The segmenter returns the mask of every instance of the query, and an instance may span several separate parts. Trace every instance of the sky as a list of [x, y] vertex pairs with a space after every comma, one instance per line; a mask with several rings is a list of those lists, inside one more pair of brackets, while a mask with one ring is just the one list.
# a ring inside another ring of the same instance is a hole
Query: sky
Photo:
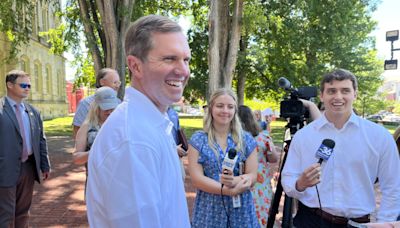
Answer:
[[[376, 37], [376, 47], [378, 51], [378, 57], [382, 59], [389, 60], [391, 56], [391, 42], [386, 42], [386, 32], [393, 30], [400, 30], [400, 0], [381, 0], [376, 11], [372, 15], [374, 20], [378, 22], [376, 29], [370, 34]], [[391, 78], [398, 77], [400, 80], [400, 65], [399, 65], [397, 70], [384, 71], [383, 76], [386, 78]], [[73, 80], [75, 71], [67, 61], [66, 72], [66, 76], [67, 80]], [[400, 64], [400, 51], [394, 51], [394, 59], [398, 59], [399, 63]], [[180, 22], [182, 27], [186, 28], [190, 26], [187, 21], [181, 20]], [[400, 48], [400, 40], [394, 42], [394, 48]], [[73, 56], [67, 53], [65, 55], [68, 60], [72, 60]]]
[[[378, 7], [377, 11], [373, 12], [373, 17], [378, 23], [376, 30], [370, 34], [376, 37], [376, 47], [378, 51], [378, 57], [387, 60], [391, 59], [391, 42], [386, 41], [386, 31], [399, 30], [400, 28], [400, 0], [382, 0]], [[386, 78], [400, 77], [400, 66], [398, 66], [398, 70], [393, 70], [385, 71], [382, 75]], [[398, 59], [400, 64], [400, 51], [394, 51], [394, 59]], [[394, 48], [400, 48], [400, 40], [394, 42]]]

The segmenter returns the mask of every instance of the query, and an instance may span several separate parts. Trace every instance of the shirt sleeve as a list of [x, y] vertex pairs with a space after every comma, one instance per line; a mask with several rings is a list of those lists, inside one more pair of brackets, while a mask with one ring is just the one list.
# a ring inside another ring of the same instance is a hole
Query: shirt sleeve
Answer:
[[190, 141], [189, 139], [189, 144], [193, 146], [199, 153], [198, 163], [201, 164], [202, 164], [206, 161], [206, 157], [203, 155], [203, 151], [202, 150], [203, 146], [209, 146], [204, 144], [208, 144], [207, 135], [202, 131], [196, 131], [191, 137]]
[[73, 124], [74, 126], [78, 126], [80, 127], [84, 121], [89, 110], [90, 104], [87, 100], [88, 99], [83, 99], [79, 104], [74, 116], [73, 120]]
[[400, 170], [400, 166], [399, 153], [397, 149], [396, 145], [393, 139], [389, 133], [385, 132], [387, 134], [385, 138], [385, 142], [383, 143], [382, 154], [379, 167], [378, 174], [379, 184], [381, 191], [382, 195], [380, 207], [377, 214], [377, 218], [378, 222], [390, 222], [395, 221], [400, 214], [400, 176], [399, 178]]
[[246, 132], [245, 132], [244, 136], [245, 150], [245, 155], [246, 159], [247, 159], [257, 146], [256, 140], [254, 138], [250, 133]]
[[284, 167], [281, 174], [281, 183], [284, 190], [287, 195], [291, 197], [299, 199], [304, 195], [306, 191], [301, 192], [297, 191], [296, 187], [295, 187], [297, 180], [300, 176], [303, 171], [301, 165], [301, 151], [299, 145], [297, 144], [301, 142], [296, 134], [291, 142]]
[[[155, 150], [148, 146], [139, 144], [132, 145], [127, 142], [117, 149], [118, 153], [111, 152], [104, 160], [104, 162], [99, 166], [97, 171], [103, 174], [97, 178], [101, 178], [101, 183], [109, 183], [104, 187], [104, 191], [100, 190], [103, 199], [102, 206], [108, 217], [106, 221], [109, 221], [108, 227], [163, 227], [161, 211], [162, 206], [161, 197], [159, 166], [161, 163], [160, 158]], [[128, 197], [121, 197], [121, 195], [131, 195]]]

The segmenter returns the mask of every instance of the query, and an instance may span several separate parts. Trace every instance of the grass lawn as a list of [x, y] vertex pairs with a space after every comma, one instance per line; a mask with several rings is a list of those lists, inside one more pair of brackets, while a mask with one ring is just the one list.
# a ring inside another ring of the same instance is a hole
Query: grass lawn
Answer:
[[[50, 120], [44, 121], [44, 129], [47, 136], [72, 136], [72, 116], [67, 117], [57, 118]], [[198, 130], [202, 130], [203, 121], [202, 118], [180, 117], [180, 125], [184, 130], [186, 135], [189, 139], [194, 132]], [[278, 120], [272, 122], [271, 127], [272, 135], [274, 142], [280, 145], [282, 144], [284, 137], [284, 131], [286, 123], [287, 122]], [[396, 125], [395, 125], [384, 125], [385, 128], [388, 129], [392, 135], [397, 127]]]
[[67, 116], [69, 117], [54, 118], [56, 119], [49, 120], [45, 120], [43, 123], [46, 136], [72, 136], [72, 121], [73, 117], [71, 116]]

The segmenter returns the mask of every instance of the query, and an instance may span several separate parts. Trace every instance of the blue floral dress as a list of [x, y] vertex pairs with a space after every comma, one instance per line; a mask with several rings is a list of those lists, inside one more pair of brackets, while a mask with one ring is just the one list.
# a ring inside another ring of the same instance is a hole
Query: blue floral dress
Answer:
[[[228, 215], [231, 228], [250, 228], [259, 227], [252, 196], [251, 191], [247, 190], [240, 195], [241, 201], [241, 207], [237, 208], [233, 208], [232, 197], [208, 193], [198, 189], [194, 205], [192, 223], [192, 227], [209, 228], [223, 228], [227, 227]], [[203, 165], [204, 175], [219, 182], [222, 171], [222, 164], [225, 153], [218, 145], [219, 161], [217, 161], [213, 150], [209, 147], [207, 135], [204, 131], [198, 131], [193, 134], [191, 138], [190, 143], [199, 153], [198, 163]], [[239, 175], [239, 162], [244, 162], [257, 146], [256, 142], [252, 136], [247, 132], [243, 134], [244, 145], [245, 145], [244, 151], [238, 151], [239, 158], [234, 169], [234, 176]], [[236, 147], [231, 135], [228, 135], [228, 145], [226, 151]], [[222, 199], [224, 200], [225, 210], [223, 204]]]

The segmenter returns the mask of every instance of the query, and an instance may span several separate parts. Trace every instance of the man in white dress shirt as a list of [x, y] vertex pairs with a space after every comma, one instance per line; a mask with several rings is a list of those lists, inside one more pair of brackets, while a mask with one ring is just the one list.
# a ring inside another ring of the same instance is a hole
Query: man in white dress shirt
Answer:
[[[347, 227], [348, 219], [360, 223], [365, 223], [369, 221], [369, 216], [375, 209], [375, 201], [374, 182], [378, 177], [382, 196], [380, 207], [377, 213], [377, 221], [382, 222], [388, 222], [395, 221], [400, 212], [400, 162], [395, 142], [389, 132], [381, 126], [357, 116], [353, 111], [353, 103], [357, 95], [357, 80], [351, 72], [342, 69], [338, 69], [324, 76], [321, 83], [321, 93], [320, 97], [325, 107], [325, 111], [323, 115], [296, 133], [291, 143], [285, 165], [282, 174], [282, 185], [286, 194], [299, 200], [299, 210], [293, 221], [296, 227]], [[335, 145], [332, 155], [320, 165], [316, 156], [316, 152], [324, 139], [331, 139], [335, 141]], [[316, 184], [319, 191], [319, 197], [317, 193]]]
[[138, 19], [128, 30], [125, 42], [127, 64], [131, 74], [131, 87], [127, 88], [124, 101], [111, 115], [102, 127], [95, 140], [89, 158], [88, 167], [89, 171], [87, 191], [87, 212], [90, 227], [181, 227], [190, 227], [188, 211], [181, 171], [175, 143], [171, 133], [173, 126], [166, 113], [168, 106], [180, 100], [185, 86], [189, 77], [189, 62], [191, 54], [187, 39], [177, 23], [163, 16], [150, 15]]

